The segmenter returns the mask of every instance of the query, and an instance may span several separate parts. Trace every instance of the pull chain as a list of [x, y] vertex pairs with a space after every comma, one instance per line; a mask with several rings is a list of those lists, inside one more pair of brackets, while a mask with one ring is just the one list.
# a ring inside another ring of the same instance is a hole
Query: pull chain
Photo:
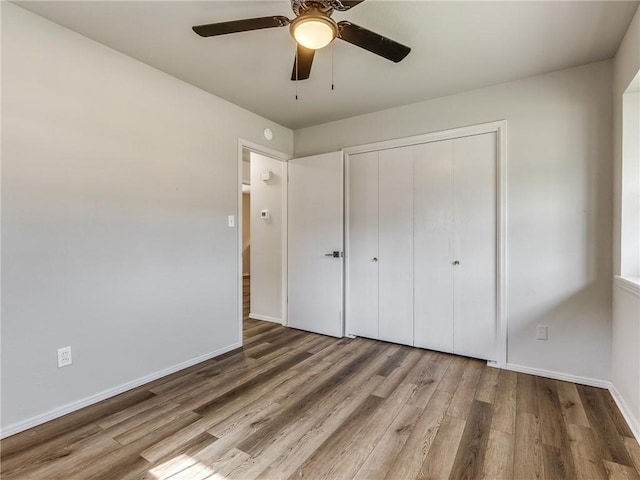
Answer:
[[331, 56], [332, 54], [331, 61], [331, 89], [333, 92], [334, 88], [334, 62], [335, 42], [332, 42], [331, 47]]
[[298, 100], [298, 81], [299, 77], [298, 70], [299, 65], [298, 58], [298, 46], [296, 42], [295, 61], [295, 99]]

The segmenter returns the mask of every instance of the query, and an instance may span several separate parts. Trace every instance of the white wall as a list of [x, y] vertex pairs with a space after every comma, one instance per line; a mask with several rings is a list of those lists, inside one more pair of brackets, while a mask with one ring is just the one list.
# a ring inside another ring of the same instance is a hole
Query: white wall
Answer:
[[[227, 226], [227, 215], [238, 214], [238, 137], [263, 144], [262, 131], [266, 126], [275, 132], [270, 148], [290, 154], [293, 149], [291, 131], [8, 3], [2, 2], [2, 426], [4, 435], [62, 411], [64, 407], [137, 380], [239, 344], [238, 230]], [[56, 348], [69, 345], [73, 348], [73, 366], [57, 369]]]
[[[513, 364], [604, 380], [610, 379], [611, 351], [611, 207], [612, 203], [611, 130], [611, 60], [429, 101], [414, 104], [295, 131], [296, 156], [332, 151], [345, 147], [503, 119], [507, 119], [507, 175], [507, 279], [508, 361]], [[549, 341], [535, 340], [537, 324], [549, 325]]]
[[242, 271], [243, 275], [249, 275], [251, 271], [250, 264], [251, 236], [250, 233], [250, 220], [251, 216], [250, 211], [251, 197], [249, 193], [243, 193], [242, 198], [242, 267]]
[[[283, 240], [283, 190], [286, 185], [283, 174], [284, 170], [284, 162], [251, 152], [251, 218], [250, 222], [251, 234], [251, 296], [250, 317], [259, 319], [282, 322], [282, 262], [283, 254], [282, 250]], [[265, 181], [260, 179], [260, 173], [271, 171], [271, 180]], [[269, 219], [260, 218], [260, 211], [269, 209]]]
[[[625, 288], [624, 282], [616, 281], [613, 286], [614, 292], [612, 346], [612, 383], [622, 399], [624, 414], [640, 440], [640, 359], [638, 351], [640, 350], [640, 296], [631, 289]], [[613, 246], [614, 274], [619, 275], [621, 271], [621, 236], [622, 186], [623, 182], [622, 171], [623, 135], [623, 93], [640, 69], [640, 9], [635, 15], [614, 59], [613, 78], [613, 148], [614, 178], [614, 241]]]

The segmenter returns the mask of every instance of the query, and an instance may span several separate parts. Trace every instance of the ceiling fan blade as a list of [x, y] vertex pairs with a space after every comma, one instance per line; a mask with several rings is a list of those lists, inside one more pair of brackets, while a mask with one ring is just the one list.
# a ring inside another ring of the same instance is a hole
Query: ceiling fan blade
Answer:
[[411, 50], [410, 48], [383, 36], [347, 21], [342, 21], [338, 23], [338, 38], [376, 54], [394, 62], [399, 62], [407, 56]]
[[263, 17], [224, 22], [204, 25], [200, 25], [192, 27], [194, 32], [203, 37], [207, 37], [254, 30], [277, 27], [282, 27], [287, 26], [290, 22], [288, 18], [283, 16], [273, 16], [269, 17]]
[[334, 9], [340, 11], [345, 11], [350, 9], [356, 6], [364, 1], [365, 0], [335, 0], [331, 2], [331, 3]]
[[295, 58], [291, 79], [292, 81], [301, 80], [305, 80], [309, 78], [312, 64], [315, 52], [315, 50], [306, 48], [297, 43], [297, 49], [296, 60]]

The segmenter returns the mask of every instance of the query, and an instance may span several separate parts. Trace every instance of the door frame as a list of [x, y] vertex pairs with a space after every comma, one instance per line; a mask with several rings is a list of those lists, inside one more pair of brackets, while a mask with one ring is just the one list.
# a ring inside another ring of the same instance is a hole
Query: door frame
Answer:
[[[507, 363], [507, 290], [506, 263], [507, 235], [507, 120], [500, 120], [491, 122], [438, 131], [414, 136], [400, 138], [343, 148], [344, 158], [344, 194], [345, 210], [344, 214], [345, 252], [345, 260], [349, 253], [349, 156], [355, 154], [447, 140], [489, 133], [496, 133], [496, 210], [496, 320], [497, 326], [496, 333], [497, 361], [487, 361], [488, 365], [506, 369]], [[349, 332], [350, 326], [347, 305], [349, 297], [349, 263], [345, 261], [344, 269], [345, 333]]]
[[[239, 342], [243, 345], [243, 263], [242, 259], [243, 231], [242, 185], [243, 179], [243, 150], [246, 149], [252, 152], [272, 158], [283, 163], [283, 178], [287, 178], [288, 161], [292, 156], [249, 141], [238, 137], [237, 182], [237, 219], [236, 223], [237, 229], [238, 263], [237, 279], [238, 293], [238, 320]], [[282, 284], [282, 325], [287, 326], [287, 293], [288, 289], [287, 280], [287, 205], [287, 182], [283, 180], [282, 191], [282, 276], [281, 280]]]

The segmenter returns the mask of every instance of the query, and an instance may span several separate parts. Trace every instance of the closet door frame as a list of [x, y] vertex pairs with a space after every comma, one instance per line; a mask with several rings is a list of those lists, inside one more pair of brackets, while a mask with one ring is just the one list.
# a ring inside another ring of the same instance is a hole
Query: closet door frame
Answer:
[[[507, 368], [507, 357], [506, 270], [507, 170], [507, 120], [490, 122], [396, 139], [343, 148], [345, 163], [345, 257], [349, 256], [349, 220], [348, 216], [349, 208], [349, 155], [389, 149], [433, 142], [489, 133], [495, 133], [497, 142], [496, 149], [496, 248], [496, 325], [497, 335], [496, 342], [497, 348], [496, 361], [489, 361], [488, 365], [503, 368]], [[345, 273], [345, 302], [349, 302], [349, 272], [347, 267]], [[345, 319], [345, 332], [350, 333], [350, 319], [348, 314]], [[344, 311], [349, 312], [348, 307]]]

